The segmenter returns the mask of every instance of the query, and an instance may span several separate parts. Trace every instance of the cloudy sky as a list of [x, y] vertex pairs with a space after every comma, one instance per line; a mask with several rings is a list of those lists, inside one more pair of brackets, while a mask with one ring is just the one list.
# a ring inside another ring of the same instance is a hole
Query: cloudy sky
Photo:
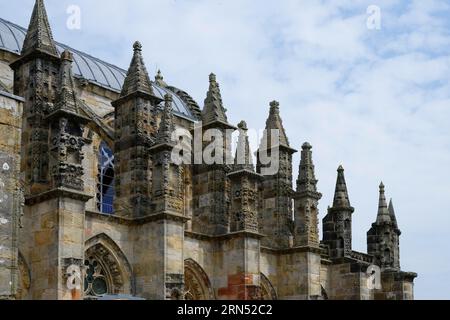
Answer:
[[[401, 269], [420, 273], [416, 283], [416, 299], [450, 299], [450, 125], [450, 21], [450, 4], [444, 0], [369, 0], [284, 0], [278, 1], [236, 0], [96, 0], [46, 0], [47, 9], [56, 40], [125, 68], [129, 65], [133, 40], [141, 40], [148, 69], [152, 76], [160, 67], [168, 83], [184, 89], [200, 103], [204, 101], [210, 71], [217, 74], [230, 121], [235, 124], [245, 118], [250, 128], [262, 129], [267, 116], [269, 101], [278, 100], [291, 145], [299, 150], [305, 140], [314, 145], [314, 158], [320, 191], [325, 195], [320, 205], [321, 219], [332, 200], [337, 168], [341, 163], [345, 168], [351, 203], [356, 208], [353, 225], [354, 249], [366, 252], [366, 231], [376, 217], [379, 185], [381, 180], [385, 183], [387, 196], [393, 198], [401, 231]], [[0, 1], [0, 13], [3, 18], [27, 27], [34, 0]], [[67, 29], [67, 7], [77, 5], [81, 10], [81, 29]], [[367, 13], [368, 5], [377, 5], [381, 11], [380, 29], [368, 28], [367, 23], [373, 16]], [[298, 155], [294, 160], [297, 168], [299, 160]]]

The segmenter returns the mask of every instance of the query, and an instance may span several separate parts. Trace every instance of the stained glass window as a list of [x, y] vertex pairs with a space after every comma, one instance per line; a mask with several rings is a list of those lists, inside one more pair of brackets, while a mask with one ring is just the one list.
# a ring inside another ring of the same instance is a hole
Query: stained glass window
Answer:
[[84, 285], [84, 291], [86, 296], [100, 296], [108, 293], [109, 289], [108, 290], [108, 285], [104, 271], [101, 265], [94, 258], [90, 258], [85, 261], [86, 272], [85, 276]]
[[97, 194], [97, 209], [101, 212], [107, 214], [113, 214], [113, 204], [115, 191], [114, 190], [114, 156], [112, 150], [105, 144], [107, 143], [102, 142], [99, 149], [98, 173]]

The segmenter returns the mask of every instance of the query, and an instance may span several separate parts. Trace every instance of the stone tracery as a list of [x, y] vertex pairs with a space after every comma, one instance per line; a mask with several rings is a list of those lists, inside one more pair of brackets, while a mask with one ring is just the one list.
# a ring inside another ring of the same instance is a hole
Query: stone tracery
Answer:
[[131, 294], [133, 290], [132, 275], [131, 268], [125, 256], [120, 249], [114, 242], [114, 241], [105, 234], [101, 234], [87, 241], [86, 245], [84, 278], [85, 288], [85, 294], [89, 296], [95, 296], [105, 294]]

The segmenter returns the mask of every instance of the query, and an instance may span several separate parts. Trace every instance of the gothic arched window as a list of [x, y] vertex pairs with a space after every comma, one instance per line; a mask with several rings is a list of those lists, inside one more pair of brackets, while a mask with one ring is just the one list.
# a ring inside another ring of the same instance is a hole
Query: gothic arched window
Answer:
[[108, 147], [106, 143], [102, 142], [99, 149], [98, 163], [97, 198], [97, 209], [101, 212], [107, 214], [113, 214], [113, 204], [115, 191], [114, 188], [114, 156], [112, 150]]

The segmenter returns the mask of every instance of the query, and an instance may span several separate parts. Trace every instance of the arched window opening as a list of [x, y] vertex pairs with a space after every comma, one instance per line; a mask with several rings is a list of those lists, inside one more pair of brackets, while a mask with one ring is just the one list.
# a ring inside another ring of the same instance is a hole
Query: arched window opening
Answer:
[[100, 297], [108, 296], [127, 295], [134, 294], [134, 289], [131, 267], [127, 259], [121, 250], [114, 241], [105, 234], [99, 234], [86, 242], [85, 260], [83, 269], [84, 283], [84, 295], [86, 300], [95, 300]]
[[261, 291], [261, 300], [277, 300], [277, 294], [275, 289], [269, 279], [265, 275], [261, 273], [260, 275]]
[[184, 300], [214, 300], [214, 295], [210, 281], [204, 270], [197, 263], [191, 259], [185, 260], [185, 285]]
[[115, 190], [114, 189], [114, 156], [112, 150], [108, 147], [106, 143], [102, 142], [99, 149], [98, 164], [98, 172], [97, 195], [96, 197], [97, 201], [97, 210], [102, 213], [108, 214], [112, 214], [114, 208], [113, 206]]

